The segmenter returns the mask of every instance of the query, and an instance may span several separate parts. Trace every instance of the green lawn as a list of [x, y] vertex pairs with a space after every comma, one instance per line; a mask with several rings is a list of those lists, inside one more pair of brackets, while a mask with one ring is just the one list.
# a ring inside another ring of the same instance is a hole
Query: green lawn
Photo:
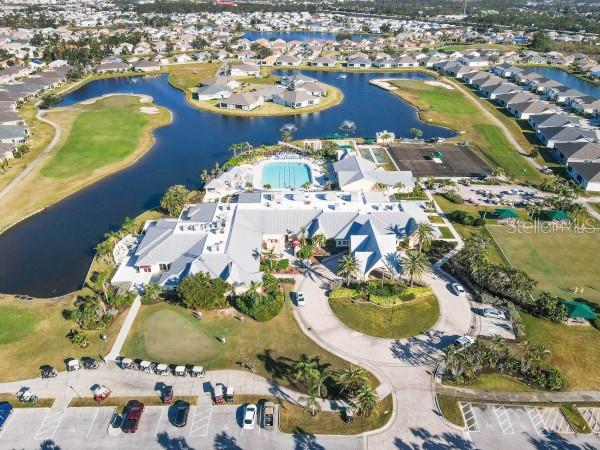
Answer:
[[525, 313], [521, 313], [526, 334], [525, 339], [535, 344], [542, 344], [552, 352], [547, 365], [559, 368], [566, 375], [566, 390], [597, 390], [600, 383], [600, 331], [592, 327], [581, 327], [558, 324], [542, 319], [535, 318]]
[[393, 338], [398, 339], [413, 336], [427, 331], [437, 322], [439, 315], [439, 304], [434, 295], [426, 295], [415, 300], [392, 307], [381, 307], [368, 302], [354, 302], [347, 298], [329, 298], [329, 305], [338, 318], [348, 327], [367, 335], [385, 338]]
[[470, 384], [457, 384], [444, 380], [444, 384], [486, 391], [515, 392], [537, 392], [539, 391], [518, 380], [510, 376], [498, 373], [491, 373], [487, 374], [485, 373], [480, 375]]
[[[122, 351], [124, 356], [145, 359], [157, 362], [176, 364], [192, 364], [203, 365], [207, 370], [230, 369], [240, 369], [238, 362], [255, 363], [256, 373], [284, 384], [292, 384], [292, 367], [302, 354], [314, 354], [329, 364], [332, 370], [345, 367], [348, 363], [322, 349], [304, 334], [293, 319], [291, 302], [286, 302], [282, 311], [277, 317], [267, 322], [257, 322], [247, 318], [243, 321], [239, 321], [239, 313], [233, 310], [206, 312], [202, 320], [195, 319], [188, 310], [178, 306], [164, 303], [142, 307], [130, 332]], [[227, 338], [224, 345], [219, 340], [220, 336]]]
[[[600, 305], [600, 279], [599, 275], [600, 247], [600, 233], [578, 233], [568, 230], [551, 233], [516, 233], [507, 227], [497, 226], [487, 226], [488, 229], [502, 249], [510, 262], [517, 267], [526, 271], [539, 283], [539, 289], [548, 291], [555, 295], [569, 299], [580, 298]], [[574, 292], [576, 287], [584, 288], [583, 294]]]
[[541, 182], [542, 178], [541, 174], [524, 159], [506, 138], [502, 131], [467, 98], [466, 94], [457, 89], [446, 89], [442, 87], [429, 85], [422, 81], [410, 80], [402, 80], [391, 83], [399, 88], [394, 92], [418, 108], [423, 119], [465, 133], [458, 136], [457, 140], [466, 141], [487, 161], [493, 166], [503, 167], [508, 173], [524, 181]]
[[198, 86], [201, 81], [214, 77], [220, 65], [219, 63], [200, 63], [194, 64], [174, 65], [168, 66], [167, 71], [169, 74], [168, 79], [170, 84], [179, 89], [190, 89]]
[[29, 334], [42, 318], [38, 313], [32, 310], [16, 306], [7, 306], [9, 305], [1, 307], [0, 322], [0, 345], [8, 344], [20, 340]]
[[437, 394], [436, 396], [442, 415], [450, 422], [460, 427], [464, 427], [465, 426], [463, 417], [457, 398], [440, 394]]
[[67, 138], [61, 146], [53, 152], [53, 156], [41, 171], [42, 175], [53, 178], [66, 178], [88, 172], [125, 158], [134, 152], [139, 145], [145, 128], [148, 124], [150, 115], [142, 113], [139, 109], [144, 106], [151, 106], [151, 104], [140, 104], [139, 97], [121, 96], [103, 98], [90, 105], [77, 106], [80, 111], [74, 120]]
[[441, 234], [441, 237], [445, 239], [453, 239], [454, 237], [452, 233], [449, 228], [450, 227], [444, 226], [440, 226], [438, 227], [437, 227]]

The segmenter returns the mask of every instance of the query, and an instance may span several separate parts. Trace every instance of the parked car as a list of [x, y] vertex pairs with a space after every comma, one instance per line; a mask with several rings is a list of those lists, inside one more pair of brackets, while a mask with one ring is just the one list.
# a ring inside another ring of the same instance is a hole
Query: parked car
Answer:
[[256, 405], [252, 404], [247, 404], [245, 407], [244, 412], [243, 425], [243, 429], [250, 429], [248, 430], [254, 429], [256, 419], [257, 409]]
[[470, 336], [465, 335], [460, 337], [455, 340], [454, 345], [458, 346], [459, 347], [467, 347], [471, 345], [475, 342], [474, 338]]
[[295, 294], [295, 298], [297, 306], [304, 306], [305, 304], [305, 298], [303, 293], [301, 292], [296, 292]]
[[122, 428], [123, 432], [128, 433], [136, 433], [142, 414], [144, 410], [144, 404], [136, 400], [131, 400], [127, 406], [127, 411], [123, 423]]
[[275, 406], [273, 402], [265, 402], [263, 409], [263, 427], [266, 429], [273, 429], [274, 425]]
[[463, 296], [467, 294], [466, 293], [463, 287], [463, 286], [458, 283], [452, 283], [451, 288], [454, 293], [459, 296]]
[[173, 425], [177, 427], [184, 427], [187, 423], [190, 408], [190, 404], [188, 402], [181, 400], [177, 400], [173, 406], [174, 410]]
[[483, 309], [483, 316], [487, 318], [498, 319], [506, 320], [506, 314], [501, 310], [497, 308], [493, 307], [488, 307]]
[[2, 430], [5, 424], [13, 410], [13, 408], [11, 404], [7, 402], [3, 402], [1, 403], [0, 404], [0, 430]]

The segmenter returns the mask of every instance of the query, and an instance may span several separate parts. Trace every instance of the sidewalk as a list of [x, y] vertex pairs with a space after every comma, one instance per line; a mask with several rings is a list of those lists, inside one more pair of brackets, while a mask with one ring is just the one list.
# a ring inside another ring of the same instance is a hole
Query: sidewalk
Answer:
[[542, 403], [579, 402], [600, 402], [600, 391], [583, 391], [561, 392], [493, 392], [436, 384], [436, 393], [451, 396], [482, 401], [504, 402], [517, 403], [521, 402], [532, 403], [538, 402]]

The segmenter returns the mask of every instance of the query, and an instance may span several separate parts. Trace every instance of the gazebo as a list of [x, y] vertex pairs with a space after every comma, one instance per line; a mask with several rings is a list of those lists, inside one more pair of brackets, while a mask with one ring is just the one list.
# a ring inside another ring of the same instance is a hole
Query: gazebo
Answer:
[[518, 217], [518, 212], [515, 210], [511, 208], [497, 208], [496, 210], [495, 208], [495, 213], [498, 218], [502, 220], [507, 219], [513, 219]]
[[553, 221], [568, 221], [572, 219], [570, 215], [565, 211], [559, 210], [549, 210], [545, 212], [545, 213], [548, 218]]
[[573, 301], [561, 301], [560, 303], [566, 307], [568, 316], [571, 319], [579, 319], [594, 320], [597, 318], [597, 314], [586, 304], [581, 302]]

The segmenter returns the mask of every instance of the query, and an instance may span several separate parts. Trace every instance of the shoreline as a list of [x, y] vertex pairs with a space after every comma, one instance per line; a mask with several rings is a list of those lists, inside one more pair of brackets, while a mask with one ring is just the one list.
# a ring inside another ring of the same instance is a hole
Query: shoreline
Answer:
[[[168, 119], [147, 127], [140, 136], [140, 141], [149, 137], [149, 144], [145, 148], [135, 149], [131, 154], [123, 160], [109, 164], [116, 166], [112, 169], [80, 180], [75, 182], [68, 188], [64, 194], [31, 212], [0, 228], [0, 236], [8, 231], [15, 226], [55, 205], [56, 204], [85, 189], [99, 181], [124, 170], [136, 163], [154, 147], [156, 140], [154, 136], [154, 130], [170, 124], [173, 119], [173, 114], [169, 109], [162, 107], [158, 107], [163, 111], [168, 112]], [[107, 97], [117, 96], [138, 97], [140, 100], [145, 99], [151, 99], [150, 102], [140, 104], [154, 105], [152, 98], [145, 94], [125, 94], [116, 93], [112, 94], [107, 94], [87, 100], [95, 102]], [[64, 107], [64, 109], [71, 108], [79, 103]], [[47, 111], [59, 111], [63, 108], [58, 108]], [[98, 168], [93, 171], [102, 170], [102, 168]], [[45, 119], [51, 122], [47, 117]]]

